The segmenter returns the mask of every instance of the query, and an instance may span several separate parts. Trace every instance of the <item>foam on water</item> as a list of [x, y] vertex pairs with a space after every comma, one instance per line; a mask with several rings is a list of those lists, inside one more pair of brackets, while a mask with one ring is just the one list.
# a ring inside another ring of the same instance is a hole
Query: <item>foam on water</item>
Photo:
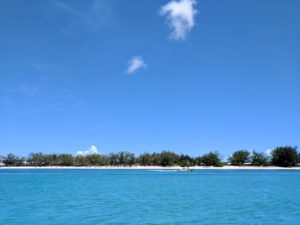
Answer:
[[158, 172], [178, 172], [178, 170], [166, 169], [161, 170], [157, 169], [158, 170], [147, 170], [145, 171]]

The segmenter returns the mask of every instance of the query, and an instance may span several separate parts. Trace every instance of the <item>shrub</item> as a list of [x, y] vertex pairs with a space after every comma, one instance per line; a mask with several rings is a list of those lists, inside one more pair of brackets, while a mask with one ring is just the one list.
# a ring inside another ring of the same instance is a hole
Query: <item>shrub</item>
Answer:
[[202, 156], [200, 162], [206, 166], [219, 166], [217, 167], [221, 166], [219, 154], [216, 152], [211, 152]]
[[276, 147], [272, 152], [272, 164], [276, 166], [285, 167], [295, 166], [298, 162], [298, 157], [297, 148], [295, 147], [287, 146], [284, 146], [280, 147]]
[[263, 153], [259, 153], [255, 151], [254, 150], [251, 157], [251, 161], [252, 165], [257, 166], [266, 166], [268, 163], [268, 157]]
[[245, 162], [249, 161], [250, 152], [246, 150], [241, 150], [234, 152], [232, 156], [229, 159], [229, 160], [231, 163], [231, 165], [235, 165], [240, 166], [244, 164]]

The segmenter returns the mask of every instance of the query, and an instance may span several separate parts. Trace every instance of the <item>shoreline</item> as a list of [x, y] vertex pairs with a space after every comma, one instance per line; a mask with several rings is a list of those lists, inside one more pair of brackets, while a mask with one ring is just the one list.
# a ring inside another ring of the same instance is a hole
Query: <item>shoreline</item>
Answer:
[[[160, 167], [162, 166], [134, 166], [128, 167], [124, 166], [81, 166], [49, 166], [39, 167], [29, 166], [21, 166], [19, 167], [0, 167], [0, 170], [7, 169], [68, 169], [72, 170], [70, 169], [97, 170], [183, 170], [183, 168], [178, 166]], [[300, 170], [300, 167], [280, 167], [270, 166], [266, 167], [252, 166], [226, 166], [220, 167], [200, 166], [196, 166], [194, 167], [189, 167], [189, 169], [194, 170]]]

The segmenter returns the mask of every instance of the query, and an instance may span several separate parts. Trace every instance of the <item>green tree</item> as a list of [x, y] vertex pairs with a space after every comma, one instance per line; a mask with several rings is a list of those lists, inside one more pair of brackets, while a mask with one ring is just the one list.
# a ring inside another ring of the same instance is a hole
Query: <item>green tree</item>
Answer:
[[298, 160], [298, 156], [297, 147], [286, 146], [282, 146], [280, 147], [276, 147], [272, 152], [272, 164], [276, 166], [285, 167], [289, 167], [294, 166], [297, 164]]
[[105, 155], [99, 155], [98, 165], [101, 166], [108, 166], [110, 162], [109, 159], [109, 157]]
[[63, 166], [73, 166], [74, 164], [74, 159], [72, 155], [70, 154], [61, 154], [57, 156], [56, 160], [58, 165]]
[[97, 166], [99, 165], [101, 160], [100, 159], [100, 155], [98, 154], [88, 154], [90, 155], [86, 155], [85, 157], [87, 164], [87, 165], [92, 166]]
[[182, 154], [178, 157], [178, 162], [179, 166], [183, 167], [187, 167], [195, 165], [194, 164], [194, 159], [188, 155]]
[[134, 154], [126, 151], [122, 151], [116, 154], [116, 163], [117, 165], [128, 166], [132, 166], [136, 161]]
[[234, 152], [230, 158], [229, 159], [230, 163], [231, 161], [231, 165], [241, 166], [242, 165], [247, 162], [248, 162], [250, 154], [250, 152], [246, 150], [241, 150]]
[[128, 166], [133, 166], [131, 165], [135, 164], [136, 161], [135, 156], [134, 154], [126, 151], [124, 151], [122, 152], [124, 159], [124, 164]]
[[200, 161], [203, 165], [208, 166], [213, 166], [217, 167], [221, 166], [221, 164], [220, 157], [218, 152], [209, 152], [209, 153], [202, 156]]
[[85, 156], [81, 155], [77, 155], [74, 160], [74, 164], [77, 166], [88, 166], [89, 164], [89, 163]]
[[161, 166], [162, 164], [161, 156], [160, 153], [153, 153], [151, 156], [151, 160], [153, 165], [156, 166]]
[[94, 166], [104, 166], [109, 165], [110, 161], [109, 163], [109, 157], [104, 155], [96, 154], [92, 154], [85, 156], [85, 157], [87, 165]]
[[46, 165], [53, 166], [63, 166], [61, 162], [62, 159], [61, 159], [59, 154], [47, 154], [43, 155], [44, 164]]
[[194, 163], [195, 161], [195, 165], [201, 166], [202, 164], [202, 160], [201, 162], [202, 158], [201, 156], [197, 156], [196, 158], [195, 156]]
[[161, 158], [160, 166], [174, 166], [178, 161], [178, 157], [174, 152], [168, 151], [162, 151], [160, 154], [160, 160]]
[[268, 158], [264, 153], [260, 153], [255, 151], [253, 151], [251, 157], [251, 164], [255, 166], [266, 166], [268, 163]]
[[3, 163], [7, 166], [18, 166], [22, 165], [23, 160], [19, 157], [11, 153], [9, 154], [2, 159]]
[[139, 164], [145, 166], [149, 166], [153, 164], [153, 162], [151, 154], [147, 153], [145, 153], [141, 154], [138, 158], [138, 160], [137, 160]]
[[51, 160], [50, 159], [49, 154], [48, 156], [40, 152], [38, 153], [31, 153], [28, 158], [28, 161], [35, 166], [46, 166], [50, 165]]
[[118, 154], [114, 153], [110, 153], [109, 156], [109, 164], [113, 166], [115, 166], [119, 164], [119, 158]]

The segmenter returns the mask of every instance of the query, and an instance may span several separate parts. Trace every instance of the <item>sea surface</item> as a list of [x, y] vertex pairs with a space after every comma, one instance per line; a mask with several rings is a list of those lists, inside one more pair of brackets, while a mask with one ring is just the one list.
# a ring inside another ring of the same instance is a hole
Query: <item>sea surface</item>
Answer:
[[259, 171], [253, 170], [204, 170], [191, 172], [169, 171], [123, 170], [40, 170], [24, 169], [12, 170], [0, 169], [0, 225], [67, 225], [138, 224], [167, 224], [182, 225], [191, 224], [214, 225], [247, 225], [300, 225], [300, 171], [263, 170]]

